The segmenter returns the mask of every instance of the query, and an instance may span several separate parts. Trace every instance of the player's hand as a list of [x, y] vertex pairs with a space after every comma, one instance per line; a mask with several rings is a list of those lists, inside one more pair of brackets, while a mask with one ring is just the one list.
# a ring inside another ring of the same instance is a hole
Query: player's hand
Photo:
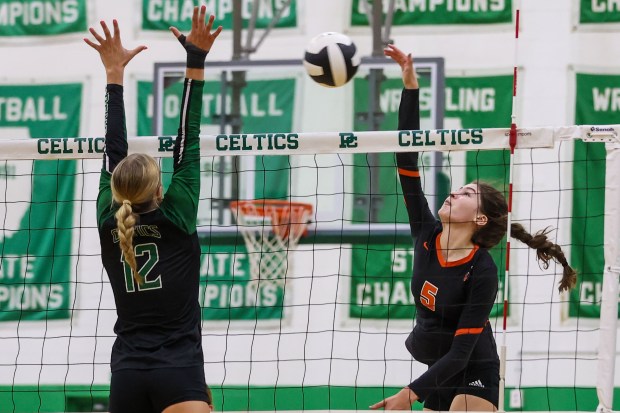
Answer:
[[413, 67], [413, 59], [411, 54], [406, 54], [394, 45], [390, 44], [384, 48], [384, 54], [400, 65], [402, 72], [403, 83], [406, 89], [418, 89], [419, 85], [415, 71]]
[[202, 5], [201, 7], [194, 7], [192, 19], [192, 27], [190, 32], [186, 37], [175, 27], [170, 27], [171, 31], [178, 40], [182, 43], [187, 50], [188, 46], [188, 43], [208, 53], [216, 39], [222, 31], [222, 26], [218, 26], [215, 31], [211, 32], [215, 18], [215, 15], [210, 15], [208, 22], [205, 23], [206, 11], [206, 6]]
[[122, 44], [119, 26], [117, 20], [113, 20], [113, 36], [110, 32], [104, 20], [100, 22], [103, 32], [103, 36], [98, 33], [93, 27], [88, 29], [98, 43], [92, 41], [86, 38], [83, 39], [87, 44], [98, 52], [105, 67], [107, 72], [114, 71], [123, 71], [125, 66], [138, 54], [148, 47], [141, 45], [131, 50], [126, 49]]
[[388, 410], [412, 410], [412, 405], [418, 398], [416, 394], [408, 387], [406, 387], [394, 395], [383, 400], [375, 404], [370, 406], [370, 409], [375, 410], [381, 409]]

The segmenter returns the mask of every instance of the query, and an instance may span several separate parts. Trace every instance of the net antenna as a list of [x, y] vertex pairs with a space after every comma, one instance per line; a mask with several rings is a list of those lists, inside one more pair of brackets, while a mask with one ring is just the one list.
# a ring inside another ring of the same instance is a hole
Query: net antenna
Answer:
[[505, 411], [505, 386], [507, 329], [508, 307], [509, 303], [508, 292], [510, 268], [510, 246], [513, 202], [514, 153], [517, 143], [517, 118], [516, 114], [517, 106], [517, 89], [518, 67], [518, 48], [520, 13], [520, 0], [516, 0], [515, 19], [515, 35], [512, 102], [511, 125], [509, 135], [510, 156], [509, 159], [509, 189], [507, 219], [505, 272], [503, 298], [504, 296], [503, 311], [502, 336], [499, 355], [500, 359], [500, 372], [498, 410]]
[[313, 213], [313, 204], [276, 200], [243, 200], [241, 201], [231, 201], [230, 207], [246, 245], [250, 262], [251, 287], [256, 291], [259, 287], [274, 283], [281, 286], [285, 284], [287, 273], [291, 264], [289, 252], [295, 250], [301, 237], [306, 234], [309, 220]]

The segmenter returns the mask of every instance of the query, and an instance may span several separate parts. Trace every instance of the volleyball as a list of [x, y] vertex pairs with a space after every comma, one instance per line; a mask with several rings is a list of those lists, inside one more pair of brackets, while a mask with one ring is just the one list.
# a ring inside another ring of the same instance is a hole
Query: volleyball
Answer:
[[339, 87], [351, 80], [357, 71], [360, 61], [355, 44], [349, 37], [343, 34], [335, 32], [325, 32], [311, 39], [306, 48], [303, 64], [309, 76], [315, 81], [321, 85], [327, 87]]

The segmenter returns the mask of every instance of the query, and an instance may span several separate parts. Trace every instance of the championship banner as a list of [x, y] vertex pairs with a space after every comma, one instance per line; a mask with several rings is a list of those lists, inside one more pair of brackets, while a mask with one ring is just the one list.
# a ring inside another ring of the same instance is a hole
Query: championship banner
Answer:
[[[227, 0], [142, 0], [142, 30], [159, 31], [169, 31], [169, 26], [175, 26], [181, 31], [190, 31], [193, 8], [202, 4], [207, 4], [207, 13], [215, 15], [215, 22], [226, 30], [232, 29], [233, 1]], [[258, 7], [256, 25], [257, 30], [267, 28], [275, 16], [282, 10], [276, 28], [297, 28], [297, 0], [292, 0], [290, 6], [283, 8], [287, 0], [262, 0], [257, 2]], [[247, 28], [253, 12], [254, 0], [242, 0], [242, 8], [243, 28]]]
[[[417, 1], [398, 1], [394, 2], [393, 26], [426, 25], [470, 25], [493, 24], [506, 24], [512, 22], [512, 0], [421, 0]], [[369, 26], [368, 16], [372, 9], [372, 0], [352, 0], [351, 19], [351, 26]], [[388, 10], [389, 2], [383, 0], [384, 17]]]
[[[576, 140], [574, 149], [573, 184], [572, 240], [570, 259], [571, 265], [578, 270], [577, 285], [569, 294], [569, 317], [585, 317], [596, 318], [600, 317], [600, 307], [603, 281], [604, 257], [604, 217], [606, 162], [606, 151], [604, 143], [586, 143]], [[620, 75], [576, 73], [576, 82], [575, 123], [583, 123], [602, 124], [620, 117]]]
[[[256, 284], [250, 280], [250, 264], [245, 246], [214, 246], [203, 243], [201, 273], [203, 318], [211, 320], [258, 320], [280, 319], [283, 315], [284, 290], [281, 284], [273, 283], [260, 286], [256, 292]], [[287, 131], [293, 127], [295, 78], [249, 80], [242, 93], [241, 111], [244, 132], [262, 132], [270, 130]], [[287, 156], [259, 156], [255, 157], [255, 166], [251, 172], [242, 172], [242, 179], [252, 179], [255, 199], [283, 199], [288, 195], [290, 164]], [[232, 187], [232, 173], [219, 173], [222, 169], [226, 172], [232, 172], [231, 157], [217, 156], [202, 156], [201, 161], [201, 189], [198, 225], [211, 225], [217, 218], [217, 211], [212, 204], [212, 198], [226, 198], [218, 192], [222, 179], [224, 188]], [[222, 113], [220, 97], [221, 85], [220, 81], [207, 81], [204, 86], [203, 107], [201, 132], [219, 132], [219, 117]], [[163, 99], [163, 133], [174, 134], [178, 127], [183, 83], [177, 82], [166, 88]], [[150, 135], [152, 118], [152, 82], [139, 81], [137, 86], [138, 92], [138, 135]], [[159, 137], [159, 148], [169, 149], [174, 137]], [[167, 177], [164, 182], [169, 181], [172, 168], [163, 163]], [[224, 155], [240, 155], [234, 151]], [[219, 138], [222, 142], [230, 140]]]
[[582, 24], [595, 24], [616, 23], [620, 23], [620, 3], [616, 0], [580, 0], [579, 23]]
[[[72, 241], [76, 161], [60, 160], [35, 161], [29, 160], [0, 162], [0, 219], [3, 223], [0, 232], [0, 321], [69, 319], [71, 280], [76, 270], [72, 266]], [[31, 85], [0, 85], [0, 142], [7, 138], [33, 138], [45, 136], [78, 136], [80, 127], [82, 83]]]
[[81, 33], [86, 31], [88, 26], [87, 9], [87, 0], [0, 0], [0, 37], [51, 36], [73, 33]]

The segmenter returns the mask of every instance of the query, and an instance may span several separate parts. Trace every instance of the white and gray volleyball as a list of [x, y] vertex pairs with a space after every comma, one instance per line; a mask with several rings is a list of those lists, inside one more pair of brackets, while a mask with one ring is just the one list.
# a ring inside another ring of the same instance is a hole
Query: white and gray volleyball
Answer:
[[357, 53], [357, 49], [355, 45], [349, 37], [343, 34], [335, 32], [325, 32], [313, 38], [307, 46], [303, 63], [308, 75], [315, 81], [325, 87], [338, 87], [343, 85], [353, 78], [360, 64], [360, 59]]

